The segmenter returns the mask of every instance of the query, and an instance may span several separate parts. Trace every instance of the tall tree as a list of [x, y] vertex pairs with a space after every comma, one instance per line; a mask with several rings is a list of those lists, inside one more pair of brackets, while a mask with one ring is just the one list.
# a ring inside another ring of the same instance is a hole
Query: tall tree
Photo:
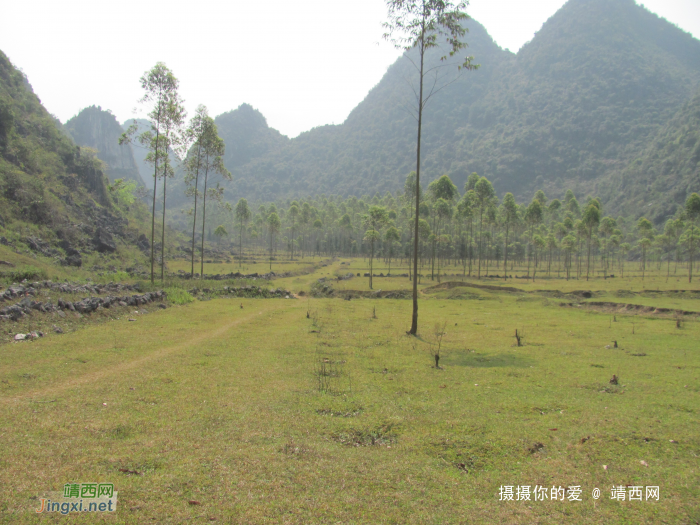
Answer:
[[685, 214], [690, 226], [690, 231], [687, 237], [689, 260], [689, 283], [692, 282], [692, 276], [693, 256], [695, 245], [696, 237], [694, 229], [695, 229], [695, 224], [700, 218], [700, 197], [697, 193], [693, 193], [687, 198], [685, 206]]
[[389, 251], [388, 255], [389, 263], [388, 275], [390, 275], [391, 260], [393, 253], [393, 247], [396, 242], [400, 241], [400, 233], [398, 229], [394, 226], [390, 226], [386, 231], [384, 239], [388, 246]]
[[[536, 198], [534, 198], [526, 210], [524, 218], [529, 227], [529, 250], [527, 262], [527, 277], [530, 278], [530, 270], [531, 254], [533, 250], [533, 239], [535, 227], [536, 225], [541, 223], [543, 219], [543, 212], [541, 202]], [[535, 270], [533, 267], [533, 279], [534, 281]]]
[[[404, 184], [404, 193], [403, 198], [407, 205], [408, 215], [409, 237], [413, 245], [414, 241], [414, 235], [413, 235], [415, 227], [414, 214], [416, 208], [415, 204], [416, 200], [416, 195], [419, 195], [419, 189], [417, 189], [416, 180], [416, 174], [414, 170], [408, 175]], [[412, 271], [410, 263], [408, 265], [408, 274], [409, 282], [412, 278]]]
[[251, 220], [251, 212], [246, 199], [241, 197], [236, 205], [235, 210], [235, 219], [238, 224], [239, 230], [239, 268], [242, 268], [242, 259], [243, 255], [242, 248], [242, 238], [245, 225]]
[[280, 219], [277, 213], [273, 211], [267, 218], [266, 224], [268, 228], [270, 244], [270, 255], [269, 257], [270, 271], [272, 271], [272, 263], [274, 244], [274, 239], [276, 234], [280, 232], [281, 223]]
[[[453, 2], [449, 0], [386, 0], [388, 11], [388, 21], [382, 25], [388, 32], [383, 36], [398, 48], [407, 51], [416, 49], [418, 56], [418, 64], [413, 63], [418, 74], [418, 89], [415, 93], [417, 106], [415, 118], [417, 122], [416, 171], [416, 211], [414, 221], [414, 250], [413, 259], [414, 275], [418, 274], [418, 238], [421, 138], [423, 110], [433, 95], [443, 87], [434, 83], [428, 94], [424, 93], [424, 82], [426, 75], [433, 74], [437, 77], [438, 66], [426, 68], [425, 55], [428, 50], [439, 47], [442, 42], [449, 47], [448, 55], [452, 56], [467, 45], [461, 40], [467, 32], [461, 23], [469, 18], [464, 11], [468, 5], [466, 1]], [[417, 279], [413, 280], [413, 305], [412, 322], [409, 333], [416, 336], [418, 317], [418, 302]], [[472, 63], [472, 57], [467, 57], [457, 69], [473, 69], [478, 67]], [[440, 59], [447, 59], [446, 54]]]
[[304, 259], [305, 239], [305, 234], [309, 224], [311, 220], [311, 208], [308, 202], [304, 202], [301, 209], [300, 221], [301, 227], [302, 236], [301, 249], [301, 258]]
[[514, 223], [517, 218], [517, 206], [513, 194], [509, 192], [504, 197], [502, 207], [503, 205], [503, 224], [505, 225], [504, 268], [504, 280], [508, 279], [507, 278], [508, 246], [508, 237], [510, 225]]
[[167, 153], [172, 150], [176, 154], [175, 158], [181, 158], [177, 153], [182, 153], [181, 149], [185, 146], [186, 140], [183, 134], [182, 129], [184, 125], [186, 114], [184, 107], [184, 103], [177, 93], [167, 102], [167, 113], [168, 117], [164, 123], [163, 130], [163, 138], [166, 145], [166, 154], [163, 159], [163, 199], [162, 214], [161, 237], [161, 281], [164, 281], [164, 272], [165, 264], [164, 260], [165, 240], [166, 194], [167, 196], [167, 179], [174, 176], [174, 169], [170, 162], [171, 156]]
[[204, 247], [205, 233], [207, 196], [221, 203], [223, 196], [223, 189], [218, 182], [216, 188], [207, 189], [210, 174], [219, 175], [224, 179], [231, 180], [232, 177], [229, 171], [224, 167], [223, 160], [225, 149], [224, 141], [219, 137], [217, 127], [213, 119], [207, 116], [204, 120], [203, 127], [204, 128], [201, 140], [202, 144], [202, 159], [200, 169], [203, 169], [203, 206], [202, 219], [200, 280], [204, 277], [203, 267], [204, 261]]
[[380, 230], [388, 223], [388, 215], [385, 208], [378, 206], [373, 206], [369, 209], [369, 213], [363, 217], [363, 226], [368, 229], [365, 234], [365, 240], [370, 242], [370, 261], [369, 284], [369, 288], [372, 289], [373, 285], [373, 263], [375, 242], [381, 239]]
[[[177, 129], [182, 123], [184, 119], [184, 110], [178, 93], [179, 81], [163, 62], [159, 62], [149, 71], [145, 72], [140, 79], [141, 87], [145, 92], [139, 102], [153, 106], [148, 116], [152, 128], [138, 136], [137, 140], [150, 150], [145, 160], [154, 166], [154, 178], [152, 212], [151, 251], [151, 282], [154, 283], [155, 267], [155, 214], [158, 179], [169, 176], [172, 172], [172, 167], [169, 162], [169, 157], [171, 142]], [[135, 120], [119, 140], [120, 144], [130, 143], [138, 130], [138, 125]], [[162, 240], [162, 256], [164, 253], [164, 230]]]
[[479, 232], [478, 257], [479, 257], [477, 278], [480, 278], [482, 252], [483, 214], [488, 208], [494, 206], [496, 197], [495, 191], [490, 181], [485, 177], [480, 177], [479, 181], [476, 184], [474, 189], [477, 201], [476, 204], [479, 210], [480, 227]]
[[592, 200], [585, 208], [582, 218], [582, 222], [586, 229], [587, 245], [587, 267], [586, 280], [589, 281], [591, 247], [592, 239], [594, 229], [597, 228], [600, 222], [600, 207], [596, 200]]
[[642, 249], [642, 278], [644, 281], [646, 265], [646, 253], [652, 242], [653, 234], [653, 226], [651, 222], [643, 216], [638, 220], [637, 229], [640, 234], [639, 244]]
[[294, 251], [295, 233], [295, 226], [298, 219], [300, 215], [300, 211], [296, 202], [294, 202], [290, 207], [287, 214], [290, 220], [291, 224], [291, 260], [293, 260]]
[[228, 235], [228, 233], [223, 225], [220, 225], [215, 229], [214, 234], [217, 238], [217, 245], [220, 245], [221, 240], [224, 236]]
[[438, 198], [434, 207], [436, 218], [436, 224], [433, 243], [433, 259], [437, 255], [438, 273], [438, 282], [440, 282], [440, 250], [438, 246], [436, 251], [436, 246], [439, 244], [445, 244], [445, 239], [440, 238], [442, 237], [440, 231], [443, 223], [447, 222], [452, 217], [452, 210], [447, 200], [443, 198]]
[[197, 109], [195, 115], [191, 120], [186, 133], [188, 139], [192, 144], [189, 154], [185, 160], [184, 164], [185, 168], [185, 183], [187, 187], [185, 194], [194, 198], [192, 235], [191, 248], [191, 277], [194, 277], [195, 240], [198, 198], [200, 194], [199, 189], [199, 177], [202, 158], [202, 138], [205, 128], [205, 119], [208, 115], [206, 107], [201, 104]]

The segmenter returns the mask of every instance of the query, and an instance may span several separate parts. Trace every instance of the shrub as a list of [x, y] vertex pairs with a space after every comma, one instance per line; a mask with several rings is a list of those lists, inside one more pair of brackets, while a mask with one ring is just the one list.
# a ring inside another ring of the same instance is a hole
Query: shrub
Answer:
[[0, 272], [0, 279], [9, 283], [16, 282], [20, 282], [26, 279], [27, 281], [45, 280], [49, 279], [46, 270], [27, 265], [29, 266], [24, 266], [8, 271]]
[[166, 289], [167, 295], [168, 300], [173, 304], [180, 305], [186, 304], [195, 301], [191, 294], [187, 291], [180, 288], [171, 287]]

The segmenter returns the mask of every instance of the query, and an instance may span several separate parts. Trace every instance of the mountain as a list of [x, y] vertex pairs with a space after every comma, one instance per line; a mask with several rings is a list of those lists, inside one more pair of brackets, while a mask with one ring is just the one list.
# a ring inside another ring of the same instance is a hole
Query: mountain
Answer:
[[[60, 128], [60, 124], [43, 107], [24, 74], [13, 66], [5, 54], [0, 51], [0, 244], [9, 245], [14, 251], [26, 247], [35, 252], [60, 260], [65, 264], [79, 266], [82, 262], [81, 254], [99, 251], [103, 256], [118, 257], [129, 243], [136, 243], [139, 234], [136, 220], [130, 223], [143, 210], [136, 201], [131, 207], [131, 215], [126, 215], [130, 206], [120, 205], [108, 189], [108, 179], [101, 170], [102, 164], [88, 148], [82, 149]], [[126, 250], [125, 257], [132, 263], [133, 251]]]
[[[237, 171], [252, 162], [267, 158], [278, 153], [289, 143], [289, 139], [278, 131], [269, 127], [265, 118], [260, 112], [248, 104], [243, 104], [236, 109], [222, 114], [214, 119], [219, 135], [224, 141], [226, 145], [224, 157], [224, 163], [229, 171]], [[176, 208], [187, 207], [192, 203], [184, 194], [186, 187], [184, 180], [185, 175], [181, 164], [174, 158], [172, 164], [177, 166], [173, 180], [168, 182], [168, 205]], [[222, 180], [215, 174], [209, 182], [213, 184]], [[229, 186], [229, 182], [223, 181], [224, 185]], [[152, 167], [150, 167], [152, 181]], [[230, 186], [228, 192], [230, 198]]]
[[229, 170], [235, 170], [250, 162], [276, 153], [289, 143], [289, 139], [276, 130], [269, 127], [265, 118], [260, 112], [248, 104], [242, 104], [236, 109], [220, 115], [214, 119], [220, 136], [227, 146], [224, 157], [225, 164]]
[[[579, 193], [599, 191], [597, 186], [638, 157], [700, 85], [700, 41], [629, 0], [569, 0], [516, 55], [499, 48], [480, 24], [469, 20], [468, 51], [482, 67], [463, 75], [432, 98], [426, 109], [422, 141], [422, 177], [426, 184], [447, 172], [461, 189], [468, 174], [475, 171], [490, 178], [500, 195], [510, 190], [521, 200], [530, 199], [536, 188], [554, 196], [571, 187]], [[415, 79], [411, 51], [396, 61], [341, 126], [319, 126], [244, 164], [226, 161], [235, 179], [226, 194], [231, 201], [241, 197], [256, 200], [307, 195], [311, 193], [363, 194], [398, 190], [415, 164], [416, 123], [407, 108], [411, 103], [412, 91], [405, 79]], [[238, 137], [248, 136], [248, 124], [242, 120], [235, 123]], [[428, 56], [429, 67], [441, 65], [436, 51]], [[623, 203], [617, 200], [610, 203], [617, 211]], [[447, 75], [456, 70], [446, 68], [439, 70]], [[227, 148], [237, 147], [227, 139]]]
[[65, 124], [65, 128], [78, 145], [92, 148], [97, 151], [97, 157], [107, 165], [106, 174], [112, 182], [117, 179], [125, 179], [134, 181], [143, 187], [144, 183], [135, 160], [131, 145], [119, 145], [118, 140], [123, 132], [122, 128], [112, 113], [104, 110], [100, 107], [92, 106], [82, 110]]

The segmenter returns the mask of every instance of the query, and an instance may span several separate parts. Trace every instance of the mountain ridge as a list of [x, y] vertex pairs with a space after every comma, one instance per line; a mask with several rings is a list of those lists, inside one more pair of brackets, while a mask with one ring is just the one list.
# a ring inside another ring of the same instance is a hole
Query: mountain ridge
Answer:
[[[629, 0], [569, 0], [516, 55], [500, 48], [477, 21], [469, 21], [468, 51], [482, 67], [449, 86], [428, 105], [424, 121], [422, 174], [426, 183], [447, 172], [460, 188], [471, 171], [489, 177], [500, 194], [510, 190], [521, 200], [526, 200], [540, 187], [550, 194], [562, 194], [569, 186], [590, 194], [612, 173], [622, 170], [636, 158], [700, 85], [700, 41]], [[342, 124], [317, 127], [289, 140], [284, 146], [244, 164], [226, 165], [234, 175], [227, 199], [293, 197], [318, 192], [361, 195], [370, 188], [379, 193], [400, 189], [407, 174], [415, 168], [415, 124], [398, 101], [407, 94], [402, 78], [411, 68], [406, 55], [397, 60]], [[434, 65], [438, 57], [437, 52], [429, 58]]]

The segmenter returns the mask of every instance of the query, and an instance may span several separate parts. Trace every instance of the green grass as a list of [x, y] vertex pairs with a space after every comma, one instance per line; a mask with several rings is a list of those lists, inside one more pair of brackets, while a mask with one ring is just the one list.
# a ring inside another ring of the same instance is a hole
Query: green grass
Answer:
[[[131, 322], [124, 317], [29, 343], [1, 345], [0, 353], [0, 523], [54, 522], [56, 517], [35, 514], [39, 493], [61, 489], [66, 482], [113, 482], [119, 493], [118, 512], [113, 516], [72, 515], [71, 523], [197, 523], [213, 518], [222, 523], [693, 523], [698, 520], [700, 439], [697, 432], [700, 359], [697, 349], [700, 324], [690, 317], [679, 330], [672, 318], [619, 314], [614, 324], [607, 313], [559, 306], [560, 300], [539, 293], [507, 292], [478, 288], [488, 281], [466, 283], [478, 286], [434, 287], [428, 278], [422, 285], [419, 338], [407, 337], [412, 301], [356, 299], [217, 299], [154, 311]], [[500, 485], [582, 486], [582, 502], [500, 502], [498, 496]], [[660, 485], [660, 502], [619, 502], [610, 500], [611, 485]], [[436, 323], [446, 323], [440, 370], [434, 368], [430, 350]], [[339, 261], [314, 273], [266, 283], [273, 288], [298, 278], [310, 282], [344, 267]], [[514, 329], [525, 335], [523, 347], [515, 346]], [[595, 486], [603, 492], [597, 503], [590, 495]], [[608, 383], [613, 374], [620, 378], [618, 386]]]

